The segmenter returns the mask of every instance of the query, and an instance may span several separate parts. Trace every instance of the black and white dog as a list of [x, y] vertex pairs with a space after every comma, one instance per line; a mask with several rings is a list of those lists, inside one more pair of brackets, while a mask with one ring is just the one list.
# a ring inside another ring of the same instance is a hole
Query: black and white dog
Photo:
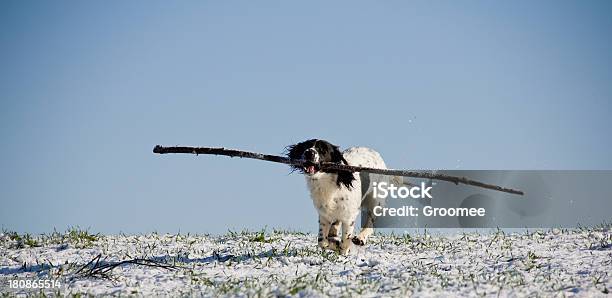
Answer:
[[[373, 231], [374, 218], [370, 211], [377, 205], [383, 205], [385, 201], [372, 197], [371, 174], [331, 170], [321, 171], [318, 165], [321, 162], [331, 162], [357, 166], [380, 168], [387, 168], [379, 153], [369, 148], [361, 147], [353, 147], [341, 152], [339, 147], [324, 140], [312, 139], [287, 147], [287, 154], [290, 159], [301, 159], [307, 161], [306, 167], [293, 166], [294, 170], [302, 172], [305, 176], [312, 200], [319, 215], [319, 226], [318, 243], [321, 248], [336, 250], [345, 255], [349, 252], [351, 241], [357, 245], [364, 245]], [[358, 235], [354, 237], [355, 221], [362, 207], [368, 210], [365, 226]], [[338, 239], [340, 230], [343, 231], [339, 242]]]

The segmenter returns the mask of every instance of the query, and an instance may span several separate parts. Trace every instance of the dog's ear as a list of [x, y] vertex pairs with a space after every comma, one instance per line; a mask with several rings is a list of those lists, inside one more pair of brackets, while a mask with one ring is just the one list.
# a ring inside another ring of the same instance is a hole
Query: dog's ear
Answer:
[[331, 148], [331, 158], [332, 162], [337, 163], [344, 164], [348, 165], [348, 163], [343, 156], [343, 155], [338, 146], [332, 145]]
[[[339, 187], [343, 185], [349, 189], [353, 188], [352, 182], [356, 180], [352, 172], [344, 171], [336, 171], [337, 175], [337, 180], [336, 182]], [[338, 146], [332, 145], [331, 156], [332, 162], [342, 164], [349, 165], [343, 155]]]
[[292, 145], [290, 145], [285, 148], [286, 154], [288, 158], [297, 160], [301, 159], [303, 154], [305, 150], [311, 147], [311, 144], [313, 140], [309, 140], [302, 142]]
[[353, 188], [352, 182], [356, 180], [353, 174], [353, 173], [345, 171], [338, 171], [337, 176], [338, 174], [336, 183], [339, 188], [343, 185], [349, 189]]

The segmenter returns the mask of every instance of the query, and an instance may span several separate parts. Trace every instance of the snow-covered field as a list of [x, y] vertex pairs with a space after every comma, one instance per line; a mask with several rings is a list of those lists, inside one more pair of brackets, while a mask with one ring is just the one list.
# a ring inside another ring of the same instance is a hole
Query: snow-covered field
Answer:
[[[322, 252], [316, 245], [316, 235], [282, 231], [229, 233], [222, 236], [194, 235], [95, 235], [79, 230], [33, 237], [4, 231], [0, 237], [0, 292], [5, 293], [52, 293], [66, 295], [77, 293], [127, 295], [276, 296], [403, 296], [407, 295], [430, 296], [460, 295], [465, 296], [532, 296], [605, 296], [610, 289], [610, 274], [612, 270], [612, 236], [609, 224], [601, 227], [577, 230], [556, 230], [506, 234], [499, 232], [486, 235], [462, 234], [451, 236], [434, 236], [423, 233], [416, 235], [377, 235], [364, 247], [354, 247], [348, 257], [340, 256], [331, 251]], [[46, 281], [59, 281], [60, 288], [38, 289], [11, 288], [14, 280]], [[117, 262], [135, 259], [148, 259], [147, 265]], [[100, 254], [98, 261], [87, 263]], [[166, 263], [173, 267], [161, 268]]]

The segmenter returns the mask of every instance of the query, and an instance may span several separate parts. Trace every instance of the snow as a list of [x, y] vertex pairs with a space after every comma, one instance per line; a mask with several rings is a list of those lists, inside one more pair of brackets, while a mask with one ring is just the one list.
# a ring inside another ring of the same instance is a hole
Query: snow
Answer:
[[[393, 235], [374, 235], [365, 247], [353, 247], [348, 257], [341, 256], [332, 251], [321, 251], [316, 245], [316, 235], [284, 231], [269, 232], [262, 238], [259, 232], [242, 232], [218, 236], [182, 234], [102, 235], [88, 239], [57, 234], [36, 236], [29, 242], [8, 232], [0, 234], [0, 291], [4, 293], [23, 294], [42, 291], [46, 293], [65, 295], [77, 294], [108, 295], [174, 295], [224, 296], [282, 295], [297, 296], [396, 296], [413, 295], [426, 297], [454, 295], [467, 296], [523, 296], [530, 295], [605, 296], [610, 286], [609, 276], [612, 271], [612, 236], [609, 225], [595, 228], [576, 230], [554, 230], [508, 234], [504, 233], [440, 235], [419, 234]], [[145, 258], [178, 266], [175, 270], [132, 264], [126, 264], [112, 269], [106, 277], [85, 275], [92, 266], [79, 270], [97, 255], [101, 255], [100, 265], [137, 258]], [[59, 280], [62, 287], [47, 289], [11, 289], [8, 280]]]

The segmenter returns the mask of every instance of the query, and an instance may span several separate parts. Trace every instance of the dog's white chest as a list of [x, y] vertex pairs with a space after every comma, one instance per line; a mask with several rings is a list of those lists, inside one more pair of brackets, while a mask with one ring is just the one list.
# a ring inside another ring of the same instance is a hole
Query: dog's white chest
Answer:
[[337, 187], [335, 175], [327, 174], [323, 174], [317, 179], [313, 179], [307, 178], [307, 182], [314, 205], [320, 216], [331, 222], [338, 221], [343, 221], [353, 217], [359, 212], [360, 203], [359, 188], [359, 181], [353, 181], [354, 188], [349, 190], [345, 187]]

